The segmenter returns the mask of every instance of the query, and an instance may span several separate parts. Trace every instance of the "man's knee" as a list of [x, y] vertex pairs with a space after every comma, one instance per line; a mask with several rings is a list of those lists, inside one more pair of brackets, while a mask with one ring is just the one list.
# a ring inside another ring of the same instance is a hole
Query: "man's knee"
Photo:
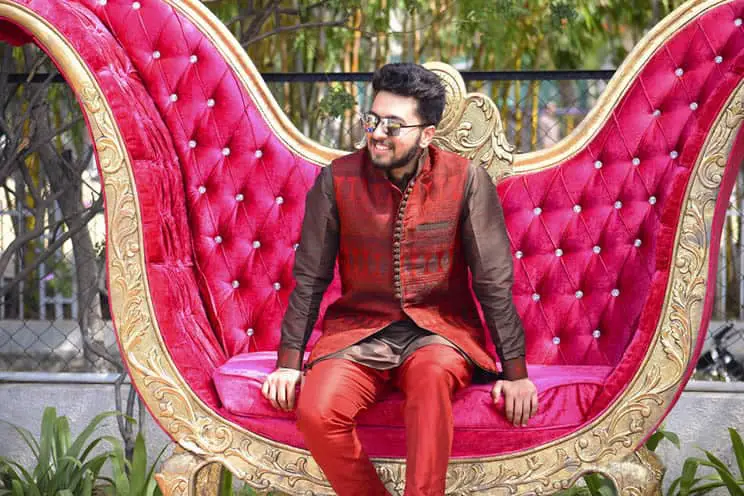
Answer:
[[320, 398], [303, 397], [301, 393], [296, 412], [297, 418], [297, 425], [300, 431], [304, 434], [309, 432], [315, 434], [333, 431], [350, 427], [353, 423], [353, 419], [348, 418], [348, 416], [339, 411], [338, 406], [330, 397]]
[[404, 381], [419, 386], [415, 389], [425, 390], [431, 387], [448, 389], [451, 393], [456, 389], [465, 385], [470, 380], [471, 368], [465, 357], [455, 349], [444, 346], [436, 346], [429, 349], [423, 348], [414, 353], [409, 364], [407, 364], [406, 376]]

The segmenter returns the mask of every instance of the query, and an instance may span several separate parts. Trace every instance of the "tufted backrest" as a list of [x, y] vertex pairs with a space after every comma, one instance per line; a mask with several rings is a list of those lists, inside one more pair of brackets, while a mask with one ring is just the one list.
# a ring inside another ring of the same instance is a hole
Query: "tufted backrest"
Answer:
[[[272, 132], [246, 90], [210, 41], [183, 16], [162, 0], [83, 0], [86, 6], [95, 12], [125, 49], [168, 127], [181, 165], [194, 253], [203, 293], [218, 337], [228, 356], [243, 352], [275, 349], [278, 345], [280, 324], [293, 283], [292, 264], [303, 218], [305, 197], [320, 169], [291, 152]], [[338, 292], [336, 283], [325, 301], [336, 297]]]
[[700, 134], [711, 128], [717, 110], [710, 101], [744, 47], [744, 2], [738, 1], [716, 8], [682, 29], [653, 55], [614, 108], [608, 122], [580, 153], [553, 169], [508, 179], [498, 184], [515, 256], [515, 302], [528, 328], [528, 361], [532, 363], [587, 364], [616, 365], [637, 333], [646, 304], [650, 310], [660, 308], [660, 302], [649, 298], [654, 285], [665, 286], [671, 245], [678, 223], [680, 202], [702, 144]]
[[[661, 239], [674, 233], [682, 193], [701, 144], [691, 139], [696, 130], [707, 127], [714, 112], [703, 113], [708, 99], [744, 43], [740, 20], [744, 0], [716, 9], [685, 28], [655, 54], [623, 96], [606, 125], [579, 154], [551, 170], [509, 178], [498, 184], [515, 258], [515, 301], [526, 326], [529, 362], [547, 364], [617, 364], [636, 334], [654, 282], [663, 285], [669, 249], [660, 250]], [[211, 42], [183, 16], [162, 0], [79, 0], [99, 17], [125, 50], [166, 125], [181, 166], [191, 240], [203, 296], [219, 339], [228, 356], [247, 351], [276, 349], [279, 339], [279, 327], [293, 283], [292, 262], [299, 237], [305, 197], [320, 168], [300, 158], [273, 134], [256, 105]], [[324, 303], [339, 295], [337, 281]]]

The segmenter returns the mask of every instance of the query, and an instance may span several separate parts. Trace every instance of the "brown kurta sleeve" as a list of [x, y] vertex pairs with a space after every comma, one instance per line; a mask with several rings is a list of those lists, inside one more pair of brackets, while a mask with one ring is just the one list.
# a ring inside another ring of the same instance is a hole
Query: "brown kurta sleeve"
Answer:
[[483, 167], [470, 164], [468, 181], [466, 188], [462, 227], [462, 236], [464, 253], [472, 274], [474, 291], [481, 305], [488, 328], [500, 358], [505, 378], [509, 381], [527, 377], [525, 358], [525, 343], [523, 326], [512, 299], [513, 265], [503, 212], [500, 200], [491, 178]]
[[339, 224], [333, 189], [333, 183], [330, 167], [324, 167], [306, 198], [306, 205], [299, 245], [296, 252], [293, 273], [296, 285], [289, 298], [288, 307], [283, 319], [281, 330], [281, 338], [277, 366], [298, 369], [302, 367], [303, 353], [317, 319], [322, 298], [334, 275], [334, 268], [338, 250]]

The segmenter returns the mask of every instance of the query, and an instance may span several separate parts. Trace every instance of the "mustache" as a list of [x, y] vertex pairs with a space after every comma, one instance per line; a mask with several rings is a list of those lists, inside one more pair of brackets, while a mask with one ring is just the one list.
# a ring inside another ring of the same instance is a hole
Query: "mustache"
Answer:
[[375, 145], [375, 144], [379, 144], [390, 147], [393, 145], [387, 140], [379, 140], [370, 138], [370, 144]]

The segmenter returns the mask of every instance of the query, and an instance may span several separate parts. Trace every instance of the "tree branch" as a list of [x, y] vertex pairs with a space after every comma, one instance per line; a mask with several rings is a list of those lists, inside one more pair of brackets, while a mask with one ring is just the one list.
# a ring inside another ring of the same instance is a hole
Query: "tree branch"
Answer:
[[281, 33], [291, 32], [303, 29], [326, 27], [336, 27], [345, 26], [345, 21], [335, 21], [331, 22], [317, 22], [297, 24], [292, 26], [286, 26], [277, 28], [272, 31], [252, 38], [245, 42], [241, 43], [241, 46], [246, 47], [251, 44], [257, 42], [274, 35]]

